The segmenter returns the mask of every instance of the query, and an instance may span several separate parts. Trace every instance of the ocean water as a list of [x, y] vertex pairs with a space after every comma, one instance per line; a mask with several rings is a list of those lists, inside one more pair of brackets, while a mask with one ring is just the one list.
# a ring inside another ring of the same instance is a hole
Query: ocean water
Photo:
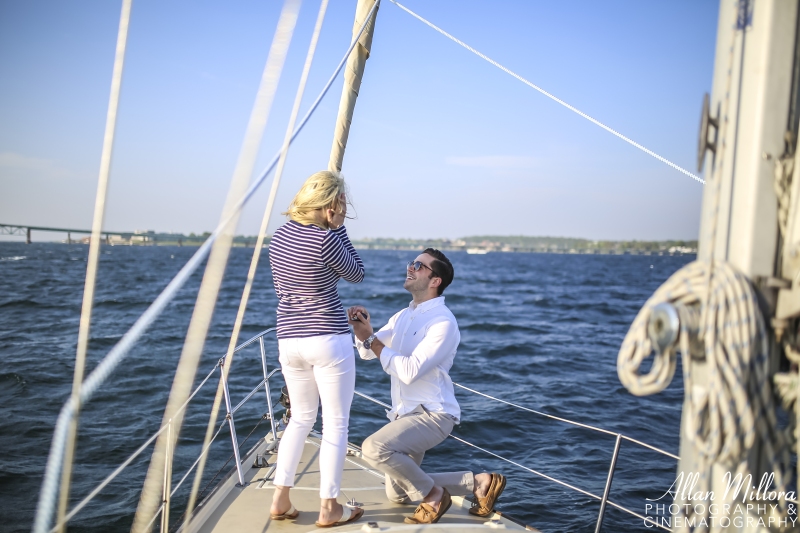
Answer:
[[[470, 255], [450, 253], [457, 277], [444, 296], [459, 322], [462, 338], [452, 375], [455, 382], [522, 406], [621, 433], [677, 454], [682, 388], [679, 371], [668, 389], [651, 397], [634, 397], [623, 388], [616, 375], [616, 357], [621, 342], [638, 309], [661, 283], [694, 257], [507, 254]], [[56, 416], [70, 392], [88, 247], [80, 245], [0, 243], [0, 488], [0, 532], [30, 531]], [[201, 277], [197, 273], [82, 413], [72, 495], [73, 506], [158, 428]], [[453, 434], [526, 467], [595, 494], [603, 493], [615, 438], [536, 415], [457, 389], [464, 419]], [[88, 371], [95, 366], [193, 253], [195, 248], [102, 247]], [[497, 507], [545, 532], [593, 531], [600, 504], [595, 500], [450, 438], [427, 454], [424, 465], [432, 471], [464, 468], [505, 473], [509, 483]], [[415, 252], [364, 250], [367, 275], [362, 284], [339, 283], [343, 304], [365, 304], [378, 327], [411, 300], [402, 287], [405, 264]], [[623, 440], [609, 499], [643, 515], [647, 498], [659, 498], [675, 480], [676, 460]], [[149, 457], [148, 450], [73, 520], [70, 532], [123, 532], [129, 529]], [[253, 249], [234, 249], [198, 375], [201, 380], [225, 351]], [[173, 487], [198, 455], [216, 385], [213, 379], [190, 405], [175, 461]], [[250, 302], [241, 341], [273, 325], [276, 300], [267, 263], [262, 263]], [[233, 401], [246, 395], [261, 378], [260, 356], [256, 345], [237, 354], [230, 379]], [[352, 408], [350, 439], [357, 444], [385, 422], [382, 408], [357, 397]], [[358, 361], [357, 390], [388, 402], [390, 381], [374, 361]], [[257, 395], [235, 416], [241, 444], [267, 409], [263, 394]], [[603, 531], [650, 531], [639, 519], [613, 508], [607, 508]], [[211, 449], [205, 477], [209, 481], [233, 452], [225, 429]], [[187, 495], [188, 482], [173, 499], [172, 516], [177, 520]], [[277, 365], [276, 341], [269, 335], [267, 345], [270, 366]], [[243, 450], [268, 431], [265, 422], [255, 430]], [[278, 374], [273, 390], [283, 383]]]

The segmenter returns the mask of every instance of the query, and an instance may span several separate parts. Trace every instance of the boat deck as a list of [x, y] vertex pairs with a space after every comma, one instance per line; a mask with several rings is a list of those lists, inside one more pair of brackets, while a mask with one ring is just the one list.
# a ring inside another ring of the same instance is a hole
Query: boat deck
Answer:
[[[319, 531], [315, 524], [319, 508], [319, 435], [312, 433], [307, 440], [292, 493], [292, 503], [301, 513], [296, 520], [272, 521], [269, 515], [273, 487], [271, 479], [277, 455], [270, 453], [271, 435], [261, 440], [243, 459], [245, 487], [239, 486], [235, 470], [200, 504], [194, 514], [191, 531], [201, 533], [223, 532], [252, 533], [281, 532], [289, 533]], [[343, 475], [340, 501], [354, 498], [366, 513], [356, 522], [335, 528], [336, 532], [353, 531], [418, 531], [422, 529], [434, 529], [438, 532], [461, 531], [475, 529], [479, 531], [490, 528], [538, 531], [533, 528], [519, 524], [498, 512], [488, 518], [479, 518], [468, 513], [471, 502], [455, 495], [452, 506], [438, 524], [425, 526], [403, 524], [403, 517], [413, 513], [415, 506], [395, 504], [386, 499], [383, 475], [371, 468], [359, 457], [360, 451], [353, 447], [348, 453]], [[264, 455], [267, 460], [266, 466], [259, 468], [252, 465], [257, 455]]]

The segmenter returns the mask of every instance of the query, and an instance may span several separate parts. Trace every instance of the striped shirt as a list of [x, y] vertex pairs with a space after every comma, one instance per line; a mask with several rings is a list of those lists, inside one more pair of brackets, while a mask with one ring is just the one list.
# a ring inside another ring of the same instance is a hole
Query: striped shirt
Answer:
[[337, 283], [341, 277], [352, 283], [362, 282], [364, 275], [364, 264], [349, 240], [344, 226], [333, 230], [324, 230], [314, 225], [303, 225], [294, 221], [290, 221], [275, 231], [270, 243], [269, 254], [275, 290], [279, 301], [277, 309], [277, 338], [290, 338], [345, 334], [350, 332], [345, 313], [338, 294]]

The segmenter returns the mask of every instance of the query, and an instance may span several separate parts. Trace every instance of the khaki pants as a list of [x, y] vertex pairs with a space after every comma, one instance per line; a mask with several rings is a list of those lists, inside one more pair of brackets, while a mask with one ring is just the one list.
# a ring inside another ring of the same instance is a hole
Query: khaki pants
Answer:
[[472, 494], [474, 483], [473, 471], [427, 474], [420, 468], [425, 452], [442, 442], [452, 431], [455, 421], [449, 414], [429, 412], [420, 406], [413, 411], [389, 423], [364, 441], [362, 449], [364, 459], [386, 476], [386, 493], [389, 500], [398, 503], [420, 502], [435, 485], [446, 488], [450, 494], [464, 496]]

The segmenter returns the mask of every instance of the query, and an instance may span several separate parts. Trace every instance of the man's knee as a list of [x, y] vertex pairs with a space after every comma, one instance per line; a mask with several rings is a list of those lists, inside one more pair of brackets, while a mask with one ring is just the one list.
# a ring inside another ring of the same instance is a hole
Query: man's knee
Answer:
[[375, 438], [375, 433], [366, 439], [365, 440], [362, 445], [362, 454], [364, 459], [371, 463], [376, 464], [384, 462], [388, 456], [386, 446], [379, 442]]

